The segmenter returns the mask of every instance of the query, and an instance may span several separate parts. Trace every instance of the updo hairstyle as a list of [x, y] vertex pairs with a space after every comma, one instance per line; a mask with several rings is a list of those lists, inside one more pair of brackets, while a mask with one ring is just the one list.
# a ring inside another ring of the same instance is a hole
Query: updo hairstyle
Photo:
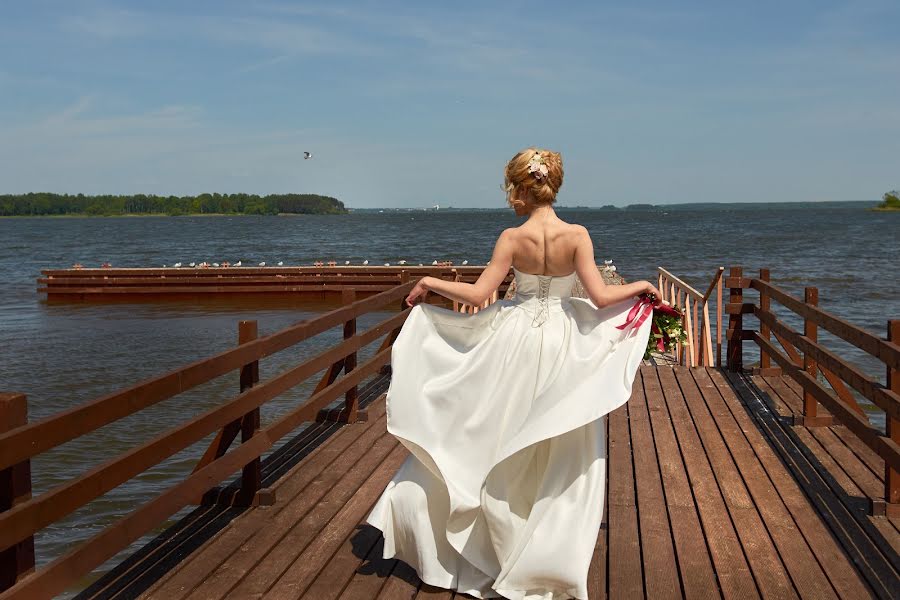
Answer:
[[[531, 147], [517, 153], [508, 163], [505, 170], [504, 188], [508, 194], [507, 201], [512, 208], [517, 209], [555, 203], [557, 193], [563, 182], [563, 174], [562, 159], [560, 153]], [[535, 162], [546, 167], [546, 175], [540, 172], [533, 172]]]

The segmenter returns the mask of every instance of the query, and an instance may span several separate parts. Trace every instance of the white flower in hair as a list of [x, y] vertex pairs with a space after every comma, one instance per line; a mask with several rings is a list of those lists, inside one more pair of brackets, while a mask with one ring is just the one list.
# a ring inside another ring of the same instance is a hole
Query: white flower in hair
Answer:
[[528, 172], [534, 175], [537, 180], [541, 180], [548, 175], [549, 171], [547, 166], [539, 152], [536, 152], [530, 160], [528, 166]]

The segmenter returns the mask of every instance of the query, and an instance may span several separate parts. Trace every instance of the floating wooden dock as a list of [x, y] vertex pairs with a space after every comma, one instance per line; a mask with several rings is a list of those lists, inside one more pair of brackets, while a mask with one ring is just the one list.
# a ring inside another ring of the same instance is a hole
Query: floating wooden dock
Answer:
[[39, 293], [47, 294], [48, 299], [83, 300], [97, 301], [104, 298], [127, 299], [144, 299], [163, 296], [182, 297], [221, 295], [287, 295], [303, 299], [339, 300], [343, 289], [351, 287], [362, 297], [385, 291], [406, 281], [408, 277], [417, 278], [426, 275], [442, 278], [458, 277], [460, 281], [475, 282], [485, 265], [399, 266], [321, 266], [173, 268], [112, 268], [46, 269], [37, 280]]
[[[404, 310], [364, 332], [355, 331], [356, 317], [402, 298], [409, 282], [258, 340], [247, 321], [237, 348], [31, 425], [20, 424], [0, 437], [0, 469], [19, 476], [6, 481], [5, 496], [19, 500], [0, 507], [0, 570], [8, 583], [0, 598], [42, 598], [58, 594], [184, 505], [198, 504], [190, 514], [81, 592], [81, 598], [293, 598], [324, 599], [463, 598], [468, 596], [422, 584], [408, 564], [381, 558], [381, 534], [362, 522], [407, 452], [386, 430], [383, 397], [389, 381], [389, 346], [408, 312]], [[900, 486], [897, 436], [900, 411], [900, 320], [890, 321], [886, 340], [818, 309], [811, 287], [802, 302], [768, 283], [768, 271], [749, 279], [735, 266], [723, 282], [729, 289], [726, 361], [722, 366], [641, 366], [628, 403], [607, 417], [608, 458], [605, 517], [590, 570], [590, 598], [897, 598], [900, 594]], [[241, 393], [230, 401], [39, 497], [28, 499], [23, 472], [31, 456], [237, 368], [241, 373]], [[27, 561], [30, 535], [189, 444], [220, 431], [191, 475], [60, 558], [31, 573]], [[346, 341], [266, 382], [257, 382], [257, 360], [334, 326], [343, 326]], [[312, 397], [272, 423], [259, 427], [258, 406], [305, 378], [325, 369]], [[868, 352], [886, 366], [885, 383], [867, 376], [816, 341], [820, 327]], [[886, 432], [871, 424], [847, 386], [886, 411]], [[777, 302], [806, 320], [802, 335], [773, 315], [769, 303]], [[750, 370], [742, 367], [744, 341], [757, 343], [764, 359]], [[356, 350], [385, 336], [380, 349], [366, 363], [356, 365]], [[9, 394], [0, 406], [23, 407], [24, 396]], [[273, 441], [287, 437], [287, 445], [260, 460]], [[749, 316], [759, 319], [758, 331], [743, 327]], [[237, 472], [238, 478], [223, 487], [213, 487]], [[754, 303], [743, 296], [750, 289], [760, 294]], [[697, 354], [681, 352], [682, 364]], [[239, 432], [243, 443], [228, 449]]]

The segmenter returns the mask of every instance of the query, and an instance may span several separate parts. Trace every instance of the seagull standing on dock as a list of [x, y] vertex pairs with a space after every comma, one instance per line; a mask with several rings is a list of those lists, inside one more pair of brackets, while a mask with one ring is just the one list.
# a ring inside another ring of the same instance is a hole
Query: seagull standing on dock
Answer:
[[277, 264], [277, 266], [281, 267], [284, 264], [283, 261], [279, 261]]
[[368, 259], [364, 260], [362, 264], [364, 265], [368, 265], [369, 261], [367, 260]]
[[242, 266], [242, 260], [241, 262], [240, 260], [235, 263], [234, 264], [235, 267], [239, 267]]
[[348, 265], [350, 264], [350, 261], [348, 260], [343, 264]]
[[463, 260], [461, 264], [463, 265], [467, 265], [468, 264], [468, 260]]
[[264, 261], [262, 262], [260, 262], [259, 265], [260, 267], [264, 267], [266, 266], [266, 262]]
[[433, 265], [437, 265], [438, 263], [437, 259], [436, 261], [435, 259], [432, 264]]

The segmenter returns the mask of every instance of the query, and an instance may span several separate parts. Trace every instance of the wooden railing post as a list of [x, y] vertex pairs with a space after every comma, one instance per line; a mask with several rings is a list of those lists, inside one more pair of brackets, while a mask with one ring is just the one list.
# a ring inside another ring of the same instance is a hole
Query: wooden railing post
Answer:
[[701, 357], [700, 352], [702, 348], [702, 344], [700, 340], [701, 331], [699, 326], [698, 309], [699, 300], [695, 298], [692, 307], [692, 346], [691, 350], [693, 359], [692, 366], [696, 366], [701, 364]]
[[[0, 551], [0, 592], [13, 586], [24, 576], [33, 571], [35, 565], [34, 542], [33, 536]], [[31, 478], [30, 461], [26, 460], [0, 471], [0, 514], [31, 498]], [[24, 394], [8, 393], [0, 393], [0, 432], [6, 432], [27, 424], [27, 398]]]
[[[345, 392], [345, 402], [341, 420], [350, 423], [356, 422], [359, 416], [358, 405], [358, 389], [356, 385]], [[356, 333], [356, 318], [352, 318], [344, 323], [343, 337], [345, 340], [353, 337]], [[346, 357], [344, 369], [345, 375], [349, 374], [357, 366], [357, 353], [353, 352]], [[342, 304], [347, 305], [353, 303], [356, 299], [356, 290], [353, 288], [344, 288], [342, 291]]]
[[[804, 390], [803, 399], [803, 415], [807, 420], [814, 419], [817, 415], [817, 400], [808, 390]], [[808, 338], [812, 343], [817, 343], [817, 326], [815, 322], [808, 318], [804, 318], [804, 336]], [[813, 379], [817, 379], [817, 365], [815, 360], [809, 356], [807, 352], [803, 352], [803, 368]], [[817, 306], [818, 302], [818, 290], [814, 287], [806, 287], [804, 290], [804, 300], [807, 305], [813, 306]]]
[[[743, 334], [742, 323], [742, 316], [740, 309], [743, 304], [743, 291], [739, 284], [738, 287], [729, 288], [730, 293], [729, 298], [729, 306], [739, 308], [730, 312], [727, 333], [726, 367], [730, 371], [739, 372], [743, 369], [742, 360], [742, 338]], [[742, 275], [742, 267], [738, 266], [731, 266], [728, 277], [741, 279]]]
[[[760, 370], [764, 373], [771, 368], [771, 358], [767, 352], [762, 348], [760, 348]], [[766, 289], [761, 289], [759, 295], [760, 309], [764, 311], [770, 311], [770, 298]], [[771, 333], [767, 324], [760, 322], [759, 326], [760, 332], [760, 336], [767, 341], [771, 341]], [[770, 279], [770, 270], [762, 267], [759, 271], [759, 278], [762, 282], [769, 283]]]
[[[685, 364], [684, 359], [685, 353], [684, 343], [680, 342], [676, 344], [675, 353], [675, 358], [677, 363], [683, 365]], [[682, 301], [682, 291], [680, 287], [675, 290], [675, 306], [681, 311], [683, 315], [687, 314]], [[685, 327], [686, 318], [682, 317], [682, 326]]]
[[722, 362], [722, 334], [723, 312], [723, 284], [722, 277], [719, 277], [717, 284], [717, 308], [716, 331], [716, 366], [721, 368]]
[[[886, 464], [885, 469], [885, 501], [888, 505], [887, 514], [900, 514], [900, 473]], [[886, 422], [886, 430], [885, 435], [895, 443], [900, 444], [900, 420], [887, 415]], [[887, 372], [886, 387], [896, 394], [900, 394], [900, 370], [887, 366]], [[900, 344], [900, 320], [888, 320], [888, 327], [887, 340], [896, 344]], [[894, 510], [889, 506], [894, 504]]]
[[[236, 505], [247, 506], [252, 504], [254, 497], [261, 487], [261, 461], [258, 457], [243, 467], [240, 492], [235, 500]], [[245, 414], [241, 421], [241, 439], [242, 443], [248, 442], [257, 432], [260, 426], [260, 412], [258, 407]], [[240, 372], [240, 393], [246, 391], [259, 382], [259, 364], [258, 360], [243, 366]], [[239, 321], [239, 345], [258, 339], [258, 323], [254, 320]]]

